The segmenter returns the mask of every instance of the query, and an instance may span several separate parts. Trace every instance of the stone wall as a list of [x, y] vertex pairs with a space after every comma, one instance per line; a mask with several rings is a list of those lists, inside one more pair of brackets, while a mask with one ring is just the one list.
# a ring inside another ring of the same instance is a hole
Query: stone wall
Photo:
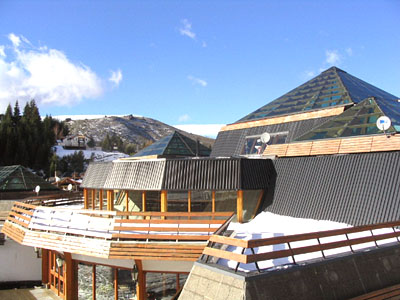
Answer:
[[372, 248], [360, 251], [354, 254], [350, 253], [325, 259], [292, 266], [288, 268], [274, 271], [266, 271], [260, 274], [256, 272], [252, 274], [223, 269], [218, 266], [196, 262], [186, 283], [179, 299], [184, 300], [207, 299], [225, 300], [238, 299], [254, 300], [259, 299], [292, 299], [300, 300], [325, 299], [330, 300], [347, 299], [391, 286], [400, 283], [400, 245], [396, 243], [378, 248]]
[[228, 300], [235, 300], [244, 299], [245, 287], [245, 282], [241, 276], [237, 276], [236, 274], [227, 272], [222, 272], [206, 265], [202, 265], [195, 263], [179, 298], [181, 300], [198, 300], [203, 299]]

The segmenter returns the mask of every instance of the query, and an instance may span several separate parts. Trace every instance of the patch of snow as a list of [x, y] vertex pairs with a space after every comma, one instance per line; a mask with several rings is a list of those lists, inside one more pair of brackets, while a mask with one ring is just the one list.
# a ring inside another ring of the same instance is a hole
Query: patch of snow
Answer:
[[55, 154], [61, 158], [65, 156], [74, 154], [76, 152], [82, 151], [84, 155], [85, 159], [90, 159], [93, 153], [94, 159], [94, 161], [98, 162], [102, 162], [111, 161], [121, 158], [129, 157], [129, 155], [119, 152], [105, 152], [101, 150], [97, 150], [93, 149], [87, 150], [64, 149], [63, 147], [58, 145], [59, 146], [54, 146], [55, 152]]
[[[127, 115], [105, 115], [97, 114], [95, 115], [60, 115], [52, 116], [52, 118], [57, 119], [61, 121], [63, 121], [69, 118], [69, 119], [74, 120], [82, 120], [89, 119], [87, 120], [95, 119], [99, 119], [107, 117], [123, 117]], [[135, 117], [141, 118], [143, 116], [137, 115], [131, 115]]]

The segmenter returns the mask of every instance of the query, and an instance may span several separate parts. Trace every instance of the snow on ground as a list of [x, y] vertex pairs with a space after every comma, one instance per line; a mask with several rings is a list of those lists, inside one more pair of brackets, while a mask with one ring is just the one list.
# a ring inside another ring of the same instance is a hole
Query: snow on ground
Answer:
[[[57, 116], [52, 116], [52, 118], [57, 119], [61, 121], [63, 121], [67, 119], [76, 120], [94, 119], [98, 119], [106, 117], [123, 117], [127, 115], [55, 115]], [[132, 115], [135, 117], [141, 117], [143, 116], [136, 115]]]
[[[233, 223], [229, 225], [228, 230], [234, 230], [233, 237], [246, 240], [270, 238], [274, 237], [329, 230], [351, 227], [352, 226], [342, 223], [329, 221], [308, 219], [303, 219], [277, 215], [267, 212], [262, 212], [251, 221], [243, 224]], [[259, 269], [269, 269], [284, 268], [293, 263], [293, 259], [289, 257], [258, 262]], [[255, 253], [263, 253], [289, 249], [287, 244], [276, 244], [278, 245], [265, 246], [254, 248]], [[314, 259], [323, 258], [322, 252], [315, 252], [295, 256], [296, 263]], [[308, 240], [290, 243], [291, 247], [295, 248], [319, 244], [317, 239]], [[351, 251], [350, 247], [343, 247], [324, 251], [325, 256], [328, 256]], [[238, 270], [246, 272], [257, 270], [254, 263], [245, 264], [240, 263]], [[321, 243], [327, 243], [346, 239], [345, 235], [321, 238]], [[224, 259], [219, 259], [218, 264], [234, 269], [236, 268], [237, 262]], [[349, 234], [349, 238], [353, 238], [367, 236], [372, 236], [369, 230], [364, 232]], [[353, 246], [353, 250], [358, 250], [369, 247], [376, 246], [373, 242]], [[230, 246], [226, 250], [236, 253], [241, 253], [242, 248]], [[375, 234], [387, 233], [392, 231], [388, 229], [383, 229], [379, 230], [373, 230]], [[396, 241], [396, 238], [379, 241], [378, 244], [382, 244]], [[252, 254], [251, 249], [246, 249], [245, 254]]]
[[[129, 157], [129, 155], [123, 153], [117, 152], [106, 152], [99, 150], [81, 150], [83, 152], [85, 159], [90, 159], [94, 154], [94, 161], [98, 162], [102, 162], [111, 161], [121, 158]], [[57, 145], [59, 146], [54, 146], [55, 152], [55, 154], [61, 158], [61, 157], [73, 154], [80, 151], [80, 150], [75, 150], [65, 149], [61, 146]]]

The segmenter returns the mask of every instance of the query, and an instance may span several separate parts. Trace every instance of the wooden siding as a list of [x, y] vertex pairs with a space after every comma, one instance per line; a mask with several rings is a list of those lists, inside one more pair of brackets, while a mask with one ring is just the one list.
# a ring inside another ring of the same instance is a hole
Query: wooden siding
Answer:
[[338, 107], [305, 113], [296, 114], [284, 116], [274, 117], [261, 120], [250, 121], [242, 123], [236, 123], [227, 125], [222, 128], [221, 127], [221, 131], [225, 131], [241, 129], [261, 126], [285, 123], [304, 120], [334, 116], [341, 114], [344, 110], [344, 106], [340, 106], [342, 107]]
[[267, 147], [263, 154], [266, 155], [275, 155], [279, 157], [308, 156], [315, 155], [338, 154], [363, 153], [373, 152], [392, 151], [400, 150], [400, 134], [387, 136], [385, 135], [358, 137], [354, 137], [337, 139], [321, 140], [306, 142], [301, 142], [277, 145], [271, 145]]

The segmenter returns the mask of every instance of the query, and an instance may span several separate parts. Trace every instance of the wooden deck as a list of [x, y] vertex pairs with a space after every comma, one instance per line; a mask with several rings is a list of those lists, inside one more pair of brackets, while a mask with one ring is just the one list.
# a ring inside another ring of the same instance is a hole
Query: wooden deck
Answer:
[[382, 289], [365, 294], [351, 299], [349, 300], [382, 300], [386, 299], [395, 300], [399, 300], [400, 298], [400, 284], [399, 284], [392, 286]]
[[0, 290], [0, 299], [5, 300], [61, 300], [61, 298], [57, 296], [50, 290], [48, 289], [38, 288], [36, 289], [18, 289], [4, 290]]
[[198, 259], [212, 234], [232, 218], [233, 212], [199, 213], [171, 212], [126, 212], [74, 209], [66, 207], [48, 207], [20, 202], [16, 202], [13, 207], [1, 231], [20, 244], [53, 250], [113, 259], [167, 260], [194, 261]]

